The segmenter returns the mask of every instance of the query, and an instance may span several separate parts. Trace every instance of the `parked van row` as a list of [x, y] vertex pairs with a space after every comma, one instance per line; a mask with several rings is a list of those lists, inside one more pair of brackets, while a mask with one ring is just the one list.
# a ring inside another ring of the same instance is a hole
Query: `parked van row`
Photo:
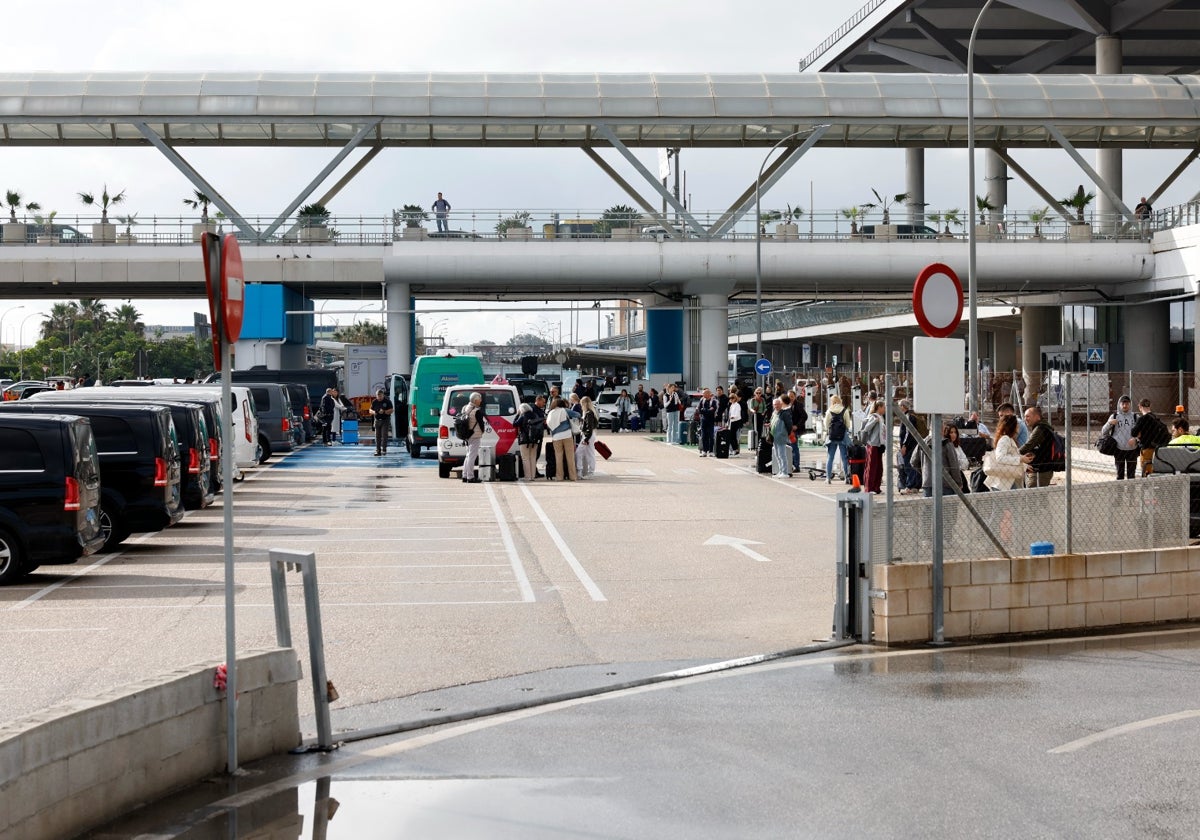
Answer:
[[[64, 391], [50, 390], [0, 405], [0, 584], [11, 583], [42, 565], [73, 562], [101, 549], [112, 550], [132, 534], [160, 531], [182, 520], [185, 510], [208, 507], [222, 488], [222, 458], [229, 458], [236, 478], [277, 451], [286, 451], [294, 445], [292, 406], [287, 387], [277, 384], [232, 387], [229, 404], [223, 403], [219, 384], [81, 388]], [[269, 425], [260, 425], [257, 405], [267, 406]]]

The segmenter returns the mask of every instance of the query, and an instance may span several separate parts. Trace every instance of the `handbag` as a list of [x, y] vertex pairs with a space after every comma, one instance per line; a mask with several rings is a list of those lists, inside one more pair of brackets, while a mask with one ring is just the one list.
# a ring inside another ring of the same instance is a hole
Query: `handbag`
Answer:
[[1120, 448], [1113, 436], [1111, 430], [1102, 434], [1097, 441], [1096, 447], [1102, 455], [1111, 456], [1115, 456]]

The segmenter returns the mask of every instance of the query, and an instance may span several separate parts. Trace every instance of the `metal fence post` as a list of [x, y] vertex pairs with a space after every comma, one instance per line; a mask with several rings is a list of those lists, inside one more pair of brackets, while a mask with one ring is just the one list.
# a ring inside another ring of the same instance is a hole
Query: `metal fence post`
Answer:
[[310, 667], [314, 705], [318, 734], [317, 748], [326, 751], [336, 749], [332, 736], [319, 599], [315, 553], [283, 549], [269, 549], [269, 561], [271, 565], [273, 596], [275, 608], [277, 638], [290, 640], [290, 625], [286, 600], [286, 585], [283, 580], [284, 571], [300, 571], [302, 575], [310, 654]]
[[1066, 373], [1065, 389], [1067, 409], [1065, 414], [1064, 453], [1065, 460], [1064, 471], [1065, 478], [1066, 554], [1072, 554], [1072, 520], [1073, 516], [1072, 497], [1072, 448], [1071, 439], [1072, 417], [1072, 382], [1074, 378], [1074, 374]]

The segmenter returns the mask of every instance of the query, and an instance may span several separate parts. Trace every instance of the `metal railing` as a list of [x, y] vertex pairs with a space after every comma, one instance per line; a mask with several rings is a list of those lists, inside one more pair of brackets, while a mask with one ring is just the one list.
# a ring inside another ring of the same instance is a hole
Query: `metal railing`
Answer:
[[853, 29], [882, 4], [885, 0], [872, 0], [862, 7], [849, 19], [844, 23], [803, 59], [799, 62], [799, 71], [803, 72], [817, 57], [825, 52]]
[[[264, 240], [244, 235], [227, 219], [211, 218], [209, 230], [236, 233], [243, 242], [341, 246], [377, 246], [413, 240], [442, 240], [460, 242], [603, 240], [617, 242], [702, 242], [711, 239], [683, 226], [664, 227], [641, 215], [623, 223], [604, 220], [602, 209], [523, 211], [483, 208], [451, 212], [446, 220], [447, 232], [439, 231], [436, 218], [407, 222], [397, 212], [333, 216], [318, 226], [295, 217], [279, 227], [277, 233]], [[891, 230], [882, 228], [882, 213], [877, 209], [850, 208], [812, 211], [793, 220], [790, 225], [773, 210], [765, 212], [761, 236], [766, 244], [809, 242], [871, 243], [884, 241], [900, 243], [966, 242], [965, 224], [979, 225], [979, 242], [1017, 243], [1086, 241], [1107, 242], [1148, 240], [1155, 232], [1200, 223], [1200, 201], [1154, 211], [1151, 218], [1135, 224], [1113, 215], [1085, 214], [1083, 224], [1056, 216], [1036, 222], [1023, 213], [989, 213], [983, 221], [963, 215], [955, 223], [935, 222], [926, 215], [923, 224], [912, 225], [901, 212], [890, 217]], [[52, 235], [31, 218], [18, 222], [25, 225], [24, 235], [4, 235], [0, 241], [5, 246], [51, 245], [61, 247], [93, 245], [118, 246], [181, 246], [195, 243], [202, 228], [195, 217], [149, 216], [129, 225], [112, 217], [107, 242], [91, 227], [100, 220], [94, 216], [55, 216]], [[747, 242], [756, 239], [753, 214], [745, 216], [720, 240]], [[724, 215], [724, 211], [692, 212], [704, 229], [712, 228]], [[250, 216], [245, 221], [257, 232], [274, 224], [274, 217]], [[0, 223], [0, 233], [10, 225]]]

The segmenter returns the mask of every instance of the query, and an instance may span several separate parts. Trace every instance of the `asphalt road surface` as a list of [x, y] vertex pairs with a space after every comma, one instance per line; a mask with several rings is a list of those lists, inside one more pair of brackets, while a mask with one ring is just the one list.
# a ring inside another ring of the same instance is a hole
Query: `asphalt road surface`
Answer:
[[[669, 447], [642, 434], [608, 436], [614, 455], [590, 481], [467, 484], [437, 478], [436, 460], [397, 453], [374, 459], [368, 447], [309, 447], [275, 460], [238, 486], [234, 495], [238, 648], [271, 646], [275, 639], [267, 553], [272, 547], [311, 551], [317, 555], [328, 674], [340, 691], [334, 725], [371, 725], [390, 716], [381, 703], [435, 689], [567, 667], [723, 659], [793, 648], [830, 635], [832, 613], [834, 488], [805, 478], [773, 479], [754, 474], [751, 459], [698, 458], [695, 448]], [[120, 551], [63, 567], [44, 567], [17, 586], [0, 589], [0, 642], [7, 653], [7, 679], [0, 683], [0, 719], [9, 720], [170, 669], [224, 657], [222, 508], [219, 503], [162, 533], [134, 536]], [[299, 576], [293, 575], [289, 590], [295, 645], [307, 651]]]

